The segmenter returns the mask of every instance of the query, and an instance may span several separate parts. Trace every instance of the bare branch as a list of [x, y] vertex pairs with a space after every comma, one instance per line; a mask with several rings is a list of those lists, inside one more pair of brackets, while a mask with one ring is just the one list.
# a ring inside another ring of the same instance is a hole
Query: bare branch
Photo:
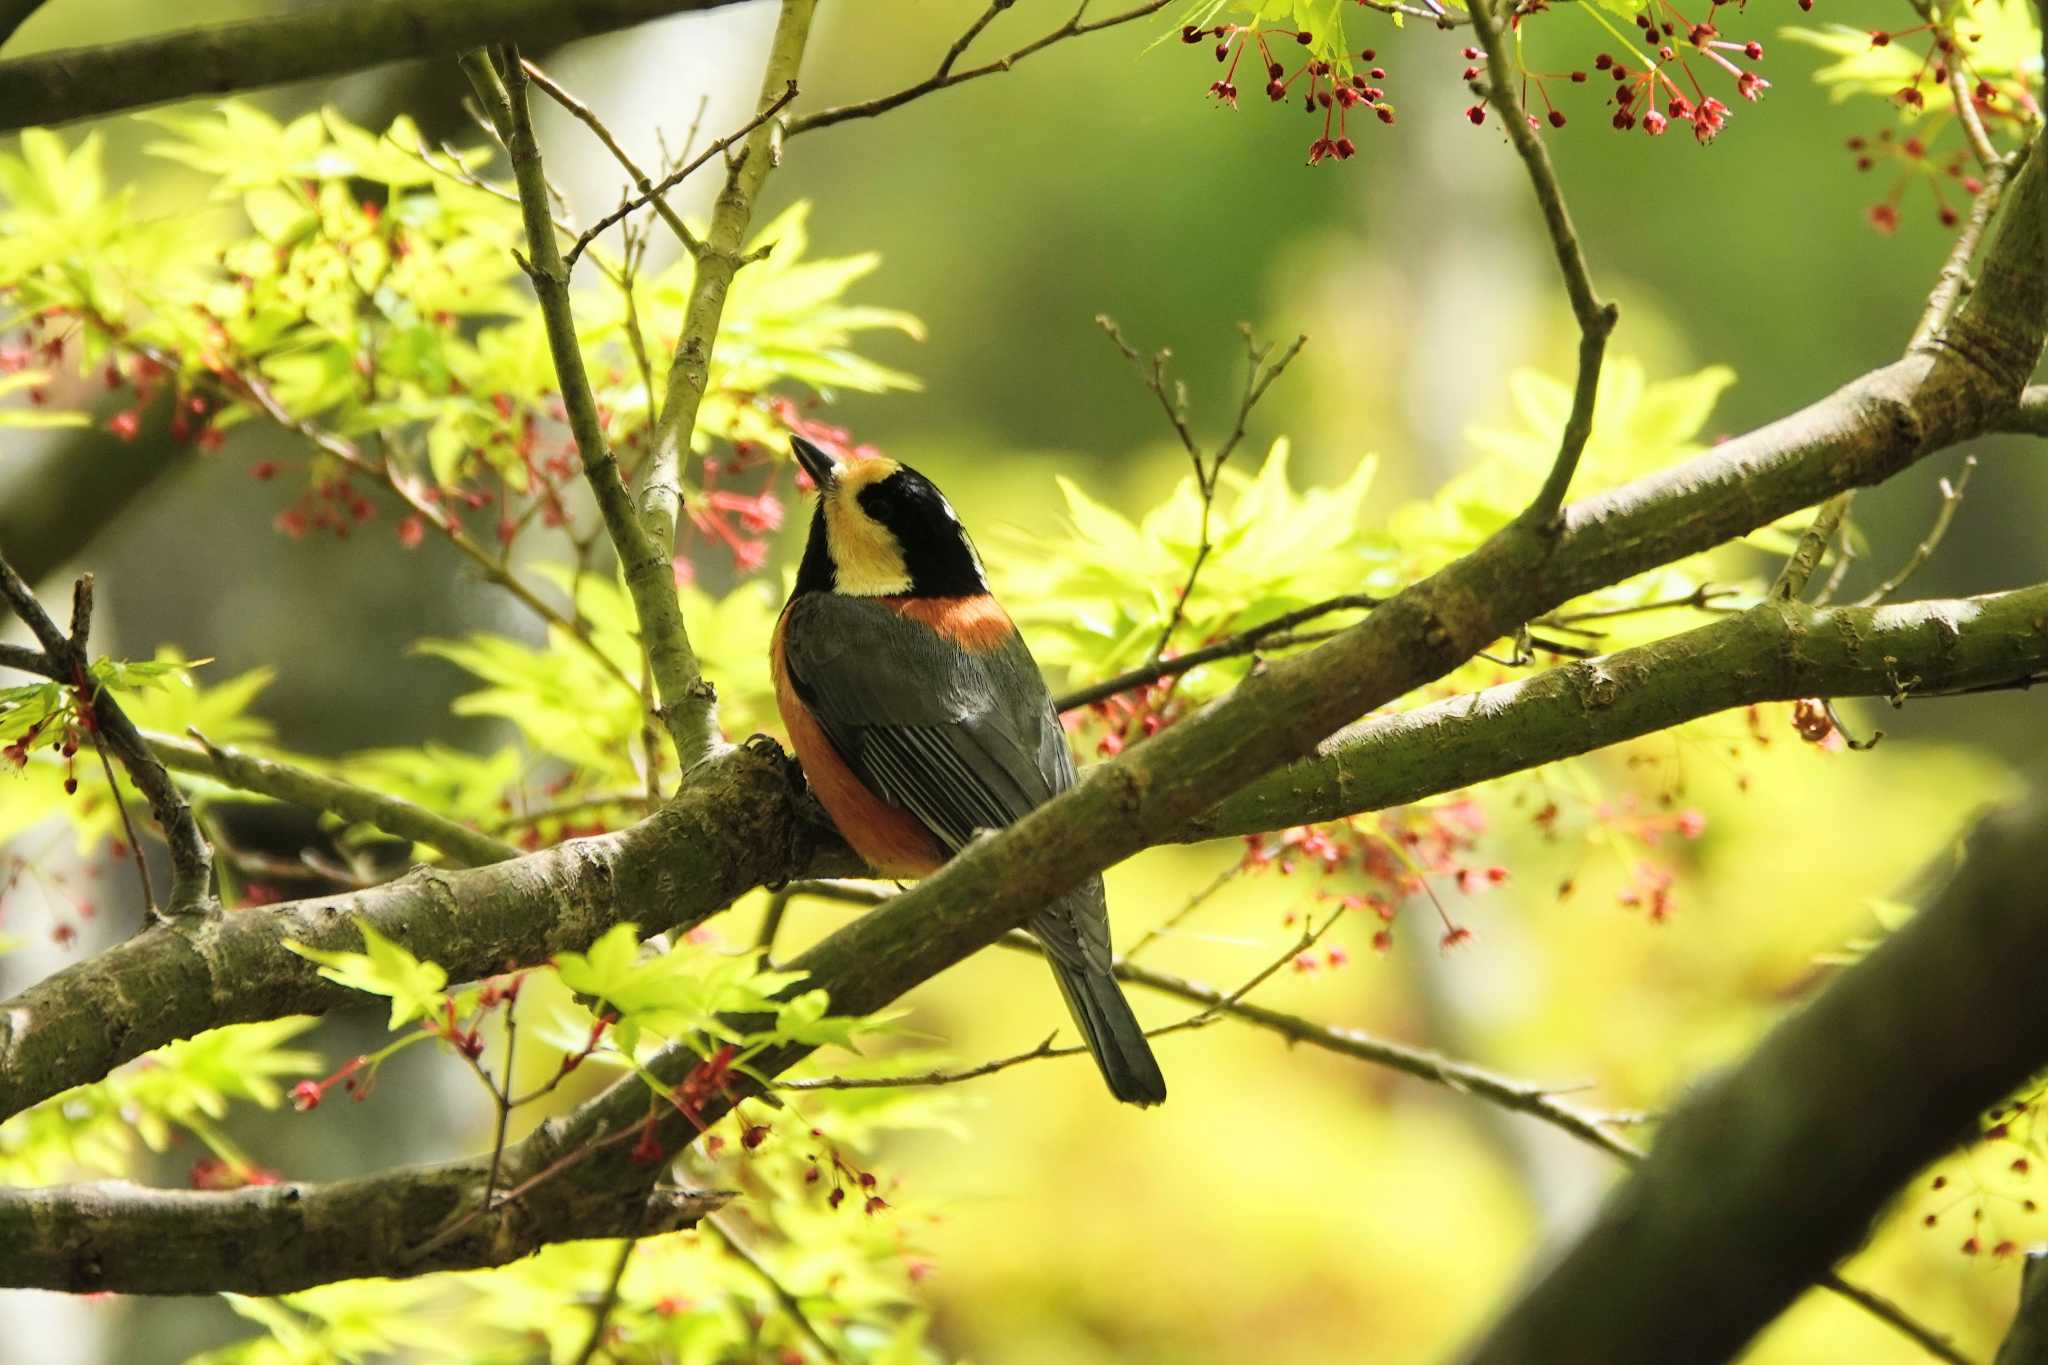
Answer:
[[844, 1356], [831, 1341], [824, 1336], [806, 1314], [796, 1296], [782, 1283], [781, 1279], [717, 1217], [706, 1217], [703, 1225], [712, 1231], [733, 1255], [743, 1263], [770, 1292], [786, 1315], [802, 1334], [821, 1354], [825, 1360], [835, 1365], [844, 1360]]
[[1854, 497], [1854, 489], [1836, 495], [1823, 504], [1810, 524], [1804, 529], [1787, 561], [1767, 595], [1773, 600], [1782, 602], [1800, 598], [1819, 565]]
[[1248, 324], [1239, 324], [1247, 351], [1247, 372], [1232, 431], [1206, 461], [1188, 423], [1186, 387], [1169, 377], [1170, 350], [1164, 348], [1147, 359], [1125, 339], [1116, 323], [1106, 315], [1098, 315], [1095, 322], [1138, 371], [1141, 379], [1157, 397], [1191, 461], [1201, 505], [1198, 544], [1187, 575], [1173, 601], [1172, 611], [1151, 652], [1151, 663], [1158, 664], [1181, 621], [1201, 571], [1213, 549], [1211, 529], [1213, 507], [1221, 472], [1244, 436], [1250, 412], [1305, 345], [1308, 337], [1300, 334], [1278, 359], [1267, 363], [1275, 344], [1259, 345]]
[[2048, 436], [2048, 385], [2032, 385], [2024, 390], [2014, 408], [1999, 425], [1998, 430], [2019, 434]]
[[402, 1253], [423, 1244], [448, 1215], [474, 1201], [482, 1180], [474, 1162], [405, 1167], [327, 1184], [285, 1183], [226, 1192], [150, 1189], [123, 1182], [97, 1182], [42, 1189], [0, 1188], [0, 1283], [73, 1292], [279, 1294], [345, 1279], [503, 1265], [563, 1237], [637, 1236], [689, 1227], [728, 1202], [734, 1192], [661, 1189], [620, 1193], [560, 1179], [529, 1196], [522, 1216], [478, 1220], [470, 1231], [399, 1269]]
[[1953, 484], [1947, 477], [1940, 479], [1938, 486], [1942, 499], [1930, 530], [1903, 565], [1892, 575], [1858, 602], [1858, 606], [1873, 606], [1890, 598], [1930, 559], [1945, 537], [1977, 463], [1975, 455], [1964, 459], [1960, 475]]
[[817, 111], [792, 120], [789, 127], [790, 136], [850, 120], [876, 116], [939, 90], [1011, 69], [1015, 64], [1045, 48], [1065, 40], [1119, 26], [1163, 10], [1173, 0], [1146, 0], [1133, 8], [1095, 21], [1085, 21], [1086, 0], [1064, 24], [1026, 45], [988, 63], [962, 71], [953, 68], [970, 44], [1002, 10], [1010, 8], [1015, 0], [991, 0], [988, 7], [950, 47], [931, 77], [886, 96]]
[[575, 1361], [575, 1365], [590, 1365], [605, 1343], [611, 1315], [618, 1304], [623, 1278], [640, 1239], [636, 1236], [623, 1238], [605, 1289], [594, 1309], [591, 1330]]
[[597, 236], [652, 202], [693, 255], [702, 253], [703, 245], [661, 197], [668, 191], [682, 184], [699, 168], [764, 125], [798, 94], [797, 82], [789, 80], [782, 93], [734, 132], [708, 146], [703, 152], [658, 183], [650, 183], [590, 111], [551, 83], [542, 87], [594, 129], [635, 180], [638, 196], [630, 198], [581, 233], [565, 257], [565, 266], [571, 270], [585, 249]]
[[1925, 345], [1945, 323], [1969, 284], [1968, 268], [1996, 211], [2011, 173], [2011, 163], [1999, 158], [1988, 165], [1983, 186], [1973, 199], [1970, 213], [1945, 262], [1908, 347]]
[[[554, 80], [532, 60], [526, 59], [521, 62], [528, 79], [567, 112], [585, 124], [632, 179], [634, 186], [641, 192], [643, 204], [650, 203], [686, 249], [693, 254], [699, 249], [698, 240], [681, 217], [667, 202], [662, 187], [654, 186], [595, 111]], [[571, 269], [587, 243], [580, 234], [567, 257], [566, 264]]]
[[1163, 659], [1061, 695], [1054, 704], [1060, 712], [1070, 711], [1164, 679], [1180, 675], [1211, 662], [1255, 652], [1260, 645], [1299, 626], [1334, 613], [1355, 610], [1370, 610], [1384, 599], [1373, 594], [1346, 594], [1286, 613], [1249, 628], [1233, 636], [1168, 659]]

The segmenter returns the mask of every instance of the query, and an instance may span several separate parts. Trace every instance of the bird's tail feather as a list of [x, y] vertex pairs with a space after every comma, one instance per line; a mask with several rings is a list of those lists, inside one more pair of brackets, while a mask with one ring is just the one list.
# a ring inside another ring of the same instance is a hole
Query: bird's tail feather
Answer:
[[1165, 1081], [1144, 1032], [1114, 977], [1106, 972], [1053, 959], [1049, 959], [1065, 999], [1112, 1094], [1120, 1101], [1140, 1106], [1158, 1105], [1167, 1098]]

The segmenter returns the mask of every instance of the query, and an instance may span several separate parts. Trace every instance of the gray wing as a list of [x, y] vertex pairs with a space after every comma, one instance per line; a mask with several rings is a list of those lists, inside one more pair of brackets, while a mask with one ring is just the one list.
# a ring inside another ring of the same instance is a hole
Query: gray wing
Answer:
[[966, 651], [923, 625], [871, 600], [829, 594], [809, 594], [792, 603], [784, 630], [784, 657], [791, 683], [850, 769], [876, 794], [912, 812], [951, 851], [963, 847], [979, 829], [1005, 827], [1075, 782], [1074, 765], [1043, 679], [1020, 636], [985, 654]]

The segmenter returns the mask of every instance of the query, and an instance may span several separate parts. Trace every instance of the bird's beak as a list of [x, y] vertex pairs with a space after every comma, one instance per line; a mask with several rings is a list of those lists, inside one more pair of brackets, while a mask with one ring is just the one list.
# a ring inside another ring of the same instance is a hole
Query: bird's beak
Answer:
[[791, 449], [795, 458], [821, 492], [833, 483], [838, 466], [833, 457], [818, 445], [799, 435], [792, 434], [790, 438]]

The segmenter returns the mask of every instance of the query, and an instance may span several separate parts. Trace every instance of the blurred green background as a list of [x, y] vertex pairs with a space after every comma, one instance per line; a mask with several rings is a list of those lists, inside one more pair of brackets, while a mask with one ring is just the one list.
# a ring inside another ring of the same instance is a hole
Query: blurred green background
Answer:
[[[1467, 124], [1456, 39], [1363, 16], [1401, 120], [1362, 128], [1354, 162], [1304, 167], [1311, 122], [1292, 110], [1212, 108], [1206, 53], [1153, 40], [1168, 17], [1055, 48], [998, 77], [794, 141], [757, 217], [809, 198], [816, 254], [882, 253], [859, 298], [921, 316], [929, 339], [873, 341], [873, 354], [924, 379], [921, 394], [851, 398], [826, 415], [938, 480], [991, 552], [998, 524], [1049, 533], [1060, 517], [1056, 471], [1134, 515], [1164, 498], [1186, 467], [1153, 402], [1092, 323], [1108, 312], [1141, 347], [1172, 346], [1204, 432], [1222, 433], [1241, 374], [1236, 322], [1311, 343], [1256, 416], [1248, 452], [1289, 433], [1299, 483], [1334, 483], [1370, 451], [1383, 457], [1377, 503], [1425, 494], [1465, 460], [1464, 431], [1503, 417], [1510, 368], [1570, 369], [1569, 321], [1521, 169], [1496, 127]], [[980, 1362], [1431, 1361], [1484, 1321], [1547, 1242], [1568, 1236], [1617, 1169], [1599, 1153], [1472, 1099], [1225, 1025], [1162, 1041], [1174, 1101], [1149, 1114], [1112, 1106], [1077, 1061], [1027, 1065], [959, 1092], [959, 1130], [889, 1151], [883, 1165], [921, 1212], [906, 1229], [945, 1351]], [[1510, 882], [1458, 906], [1478, 942], [1446, 958], [1422, 932], [1375, 956], [1364, 923], [1339, 929], [1350, 966], [1275, 979], [1260, 998], [1544, 1081], [1587, 1082], [1590, 1107], [1658, 1108], [1701, 1072], [1733, 1059], [1826, 972], [1817, 959], [1876, 929], [1870, 906], [1947, 848], [1973, 810], [2041, 776], [2039, 699], [2016, 694], [1848, 715], [1889, 734], [1870, 754], [1819, 754], [1769, 711], [1766, 747], [1739, 716], [1586, 763], [1593, 778], [1657, 766], [1707, 818], [1675, 916], [1659, 926], [1617, 903], [1631, 867], [1612, 849], [1542, 840], [1528, 812], [1571, 773], [1515, 779], [1483, 847]], [[268, 529], [284, 494], [246, 472], [285, 438], [245, 427], [215, 456], [170, 447], [159, 426], [131, 447], [101, 433], [60, 434], [0, 461], [0, 542], [48, 574], [98, 572], [104, 648], [136, 655], [174, 641], [228, 675], [262, 664], [279, 670], [264, 710], [291, 744], [315, 752], [488, 734], [446, 710], [462, 679], [405, 644], [477, 625], [527, 632], [508, 604], [432, 547], [408, 558], [359, 541], [290, 543]], [[1884, 119], [1874, 107], [1831, 105], [1811, 82], [1816, 55], [1776, 37], [1794, 5], [1761, 0], [1739, 27], [1766, 42], [1772, 91], [1710, 146], [1612, 134], [1584, 95], [1551, 144], [1599, 282], [1624, 308], [1615, 347], [1663, 377], [1721, 361], [1739, 373], [1709, 432], [1741, 432], [1897, 355], [1949, 242], [1923, 194], [1888, 238], [1864, 222], [1884, 183], [1856, 175], [1842, 142]], [[710, 99], [706, 129], [735, 127], [752, 101], [772, 9], [754, 3], [538, 55], [642, 151]], [[1971, 494], [1914, 596], [1990, 591], [2048, 577], [2048, 463], [2012, 439], [1982, 442]], [[0, 1294], [0, 1360], [161, 1361], [239, 1334], [243, 1328], [212, 1302], [79, 1302]], [[826, 0], [804, 69], [805, 107], [864, 97], [924, 76], [980, 0]], [[2015, 1268], [1966, 1258], [1910, 1195], [1852, 1273], [1988, 1355], [2015, 1295]], [[400, 1103], [269, 1125], [251, 1142], [292, 1175], [334, 1175], [478, 1146], [483, 1116], [465, 1101], [442, 1111]], [[991, 952], [917, 992], [915, 1021], [974, 1058], [1028, 1048], [1062, 1018], [1039, 964]], [[1227, 986], [1287, 944], [1301, 888], [1260, 876], [1238, 880], [1160, 953], [1161, 964]], [[330, 102], [371, 127], [407, 110], [436, 135], [471, 141], [453, 65], [396, 68], [259, 97], [282, 116]], [[1921, 1355], [1859, 1312], [1815, 1294], [1758, 1344], [1755, 1361], [1910, 1361]], [[1119, 936], [1128, 942], [1239, 855], [1234, 845], [1149, 852], [1109, 876]], [[1923, 535], [1957, 454], [1938, 457], [1856, 504], [1879, 574]], [[125, 0], [51, 0], [8, 53], [119, 38], [169, 17]], [[581, 129], [545, 111], [549, 163], [587, 218], [616, 202], [618, 173]], [[110, 167], [160, 213], [189, 202], [196, 182], [136, 153], [147, 131], [112, 122]], [[1001, 51], [1065, 19], [1066, 4], [1020, 0], [986, 45]], [[785, 942], [828, 930], [838, 912], [803, 904]], [[6, 958], [9, 981], [69, 959], [52, 950]], [[178, 23], [259, 12], [264, 6], [191, 3]], [[376, 1033], [369, 1017], [337, 1021], [338, 1038]], [[1173, 1005], [1139, 999], [1148, 1022], [1176, 1018]], [[2022, 1242], [2044, 1229], [1998, 1207]]]

